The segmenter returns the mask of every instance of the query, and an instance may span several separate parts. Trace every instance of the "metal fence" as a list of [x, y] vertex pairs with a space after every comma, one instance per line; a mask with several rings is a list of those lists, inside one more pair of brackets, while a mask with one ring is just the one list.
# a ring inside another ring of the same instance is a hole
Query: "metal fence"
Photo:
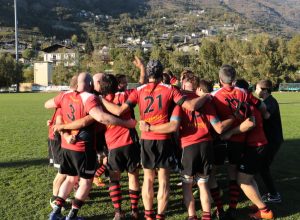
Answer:
[[280, 83], [279, 87], [279, 91], [300, 91], [300, 83]]

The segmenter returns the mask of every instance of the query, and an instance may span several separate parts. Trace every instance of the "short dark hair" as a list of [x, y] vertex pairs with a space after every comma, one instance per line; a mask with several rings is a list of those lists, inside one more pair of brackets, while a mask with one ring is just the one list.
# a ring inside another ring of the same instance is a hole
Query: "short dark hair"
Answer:
[[162, 78], [163, 72], [163, 66], [159, 60], [150, 60], [147, 65], [146, 69], [146, 73], [148, 77], [149, 78], [153, 78], [155, 79]]
[[213, 91], [213, 87], [212, 82], [210, 82], [206, 80], [203, 79], [199, 81], [199, 88], [203, 90], [203, 92], [207, 93], [211, 93]]
[[170, 75], [166, 73], [163, 73], [163, 83], [166, 84], [170, 84], [170, 79], [171, 81]]
[[171, 77], [175, 76], [174, 75], [170, 69], [165, 69], [164, 72], [165, 73], [169, 75]]
[[234, 81], [236, 76], [236, 72], [234, 68], [234, 67], [230, 66], [232, 65], [224, 64], [226, 65], [222, 65], [219, 71], [219, 77], [222, 82], [226, 84], [230, 84]]
[[267, 90], [270, 95], [272, 91], [272, 81], [270, 80], [262, 80], [258, 82], [258, 86], [259, 84], [262, 90]]
[[109, 94], [113, 94], [117, 92], [118, 88], [118, 84], [117, 80], [115, 76], [111, 74], [105, 74], [102, 79], [100, 83], [101, 87], [101, 92], [104, 96]]
[[121, 81], [121, 79], [126, 78], [126, 75], [124, 74], [116, 74], [115, 76], [119, 84]]
[[199, 77], [194, 75], [195, 74], [189, 74], [185, 77], [184, 81], [185, 79], [185, 82], [190, 82], [192, 84], [193, 88], [194, 89], [196, 89], [197, 88], [199, 84], [199, 79], [200, 81]]
[[244, 89], [248, 91], [249, 89], [249, 83], [244, 79], [238, 79], [237, 81], [236, 79], [235, 86], [243, 89]]
[[181, 72], [181, 79], [182, 81], [188, 79], [186, 78], [190, 78], [194, 76], [194, 74], [191, 70], [187, 70], [187, 69]]

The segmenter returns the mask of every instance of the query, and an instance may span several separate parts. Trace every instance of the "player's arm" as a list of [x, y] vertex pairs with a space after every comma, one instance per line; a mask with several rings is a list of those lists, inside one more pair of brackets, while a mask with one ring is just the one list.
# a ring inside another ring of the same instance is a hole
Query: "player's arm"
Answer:
[[190, 111], [194, 111], [199, 109], [203, 106], [206, 101], [211, 99], [211, 96], [209, 94], [205, 94], [201, 96], [193, 99], [188, 100], [184, 100], [183, 104], [181, 106], [186, 109]]
[[142, 85], [145, 83], [145, 67], [142, 61], [139, 57], [135, 56], [135, 61], [134, 59], [133, 63], [140, 71], [139, 84]]
[[120, 106], [106, 100], [107, 99], [101, 98], [100, 99], [100, 100], [106, 109], [113, 114], [117, 116], [119, 116], [123, 113], [130, 109], [130, 107], [126, 102], [124, 103]]
[[172, 112], [172, 114], [170, 118], [170, 121], [166, 123], [158, 125], [151, 125], [148, 123], [144, 121], [140, 121], [140, 126], [139, 126], [141, 131], [162, 133], [166, 134], [176, 132], [178, 131], [180, 125], [181, 107], [177, 105], [178, 106], [175, 106]]
[[[136, 124], [136, 122], [134, 119], [124, 120], [118, 118], [110, 114], [104, 112], [100, 106], [96, 106], [89, 110], [89, 115], [93, 118], [100, 123], [107, 125], [117, 125], [128, 128], [134, 128]], [[126, 103], [125, 105], [129, 107]], [[124, 105], [123, 103], [122, 107]], [[118, 107], [120, 107], [119, 105]]]
[[172, 133], [177, 131], [180, 125], [180, 120], [172, 118], [171, 118], [169, 122], [163, 124], [157, 125], [151, 125], [148, 123], [144, 121], [140, 121], [139, 123], [139, 127], [141, 131], [150, 132], [155, 132], [165, 134]]
[[96, 121], [89, 115], [86, 116], [82, 118], [71, 122], [66, 124], [62, 124], [62, 123], [54, 125], [53, 128], [54, 131], [72, 130], [78, 130], [87, 126], [88, 126], [94, 122]]
[[235, 120], [235, 118], [234, 117], [221, 121], [220, 121], [218, 117], [216, 117], [212, 119], [211, 118], [210, 123], [214, 129], [218, 134], [222, 134], [224, 132], [229, 129]]
[[56, 117], [56, 121], [55, 124], [52, 129], [53, 129], [54, 132], [60, 132], [58, 133], [62, 136], [61, 137], [65, 139], [68, 144], [72, 143], [72, 144], [76, 142], [76, 135], [75, 135], [70, 134], [70, 132], [65, 130], [61, 130], [61, 131], [56, 130], [55, 126], [63, 125], [63, 122], [62, 117], [63, 116], [59, 115]]
[[261, 113], [263, 118], [266, 119], [268, 119], [270, 117], [270, 113], [268, 112], [266, 104], [262, 101], [256, 97], [251, 93], [248, 94], [248, 99], [252, 105], [256, 107], [260, 112]]
[[258, 100], [260, 101], [256, 103], [258, 104], [255, 105], [262, 115], [263, 118], [266, 119], [270, 118], [270, 114], [267, 110], [267, 108], [266, 104], [262, 101]]
[[220, 136], [222, 140], [226, 140], [230, 139], [233, 135], [237, 135], [238, 134], [247, 132], [254, 128], [256, 125], [255, 121], [255, 117], [253, 115], [245, 120], [239, 125], [232, 129], [226, 132]]
[[47, 109], [56, 108], [57, 106], [55, 102], [54, 103], [54, 98], [50, 98], [52, 99], [47, 100], [44, 105], [45, 108]]

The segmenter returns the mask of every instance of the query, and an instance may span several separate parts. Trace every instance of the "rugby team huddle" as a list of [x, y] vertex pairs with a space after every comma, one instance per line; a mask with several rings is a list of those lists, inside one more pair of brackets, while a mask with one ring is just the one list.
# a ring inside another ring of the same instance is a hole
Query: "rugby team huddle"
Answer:
[[[248, 82], [243, 79], [236, 79], [236, 71], [231, 65], [223, 65], [219, 71], [220, 90], [212, 91], [212, 86], [207, 80], [200, 80], [198, 76], [191, 71], [184, 69], [178, 81], [170, 71], [165, 71], [159, 60], [150, 60], [145, 68], [139, 57], [135, 57], [134, 65], [140, 69], [139, 87], [132, 89], [127, 89], [126, 75], [97, 73], [92, 76], [88, 73], [81, 73], [71, 79], [70, 90], [59, 94], [45, 103], [45, 107], [56, 109], [52, 119], [48, 121], [49, 129], [49, 147], [53, 160], [54, 167], [59, 169], [53, 183], [53, 196], [50, 201], [53, 210], [50, 214], [49, 220], [68, 219], [84, 219], [78, 216], [78, 212], [88, 197], [93, 181], [107, 170], [109, 177], [109, 194], [115, 211], [114, 220], [128, 218], [122, 209], [121, 172], [128, 172], [128, 189], [131, 207], [130, 219], [144, 219], [148, 220], [165, 219], [170, 189], [170, 171], [179, 169], [184, 203], [187, 209], [187, 220], [198, 219], [192, 187], [197, 186], [200, 194], [202, 220], [210, 220], [214, 214], [218, 220], [229, 220], [238, 218], [237, 205], [241, 190], [253, 204], [249, 216], [255, 219], [271, 219], [275, 216], [266, 204], [272, 202], [277, 203], [281, 202], [281, 197], [274, 185], [270, 171], [270, 166], [283, 140], [279, 108], [276, 99], [271, 95], [272, 83], [268, 80], [262, 80], [257, 83], [255, 92], [259, 98], [255, 97], [250, 90]], [[229, 207], [225, 212], [221, 196], [221, 191], [216, 180], [217, 168], [225, 163], [228, 169], [229, 191]], [[76, 187], [72, 207], [66, 217], [61, 214], [67, 198]], [[260, 174], [268, 192], [261, 197], [254, 176]], [[141, 134], [139, 138], [135, 128], [137, 123], [134, 116], [134, 109], [137, 104], [140, 116], [139, 127]], [[142, 187], [139, 183], [139, 169], [143, 169]], [[140, 191], [144, 210], [138, 207]], [[158, 191], [154, 192], [154, 184], [156, 176], [158, 180]], [[216, 211], [211, 214], [211, 199], [216, 207]], [[155, 193], [157, 194], [157, 208], [153, 207]]]

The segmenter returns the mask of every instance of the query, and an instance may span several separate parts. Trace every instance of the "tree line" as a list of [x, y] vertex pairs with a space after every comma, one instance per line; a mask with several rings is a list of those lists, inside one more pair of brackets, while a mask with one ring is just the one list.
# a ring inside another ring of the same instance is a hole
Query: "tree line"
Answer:
[[[185, 69], [189, 69], [193, 71], [202, 78], [217, 82], [218, 78], [218, 70], [221, 65], [226, 63], [232, 65], [236, 68], [238, 75], [252, 83], [255, 83], [262, 78], [269, 79], [276, 84], [283, 82], [300, 82], [300, 35], [295, 35], [292, 39], [287, 40], [277, 37], [272, 37], [266, 34], [258, 34], [242, 40], [234, 37], [216, 36], [218, 37], [203, 38], [199, 46], [199, 51], [182, 52], [173, 46], [172, 47], [159, 43], [155, 44], [151, 51], [144, 52], [140, 49], [131, 49], [112, 47], [109, 52], [109, 56], [112, 63], [104, 62], [100, 55], [98, 50], [89, 39], [87, 42], [86, 52], [79, 55], [75, 66], [71, 67], [65, 67], [62, 63], [54, 67], [52, 83], [58, 85], [67, 85], [70, 77], [79, 72], [88, 71], [92, 73], [101, 72], [107, 72], [120, 73], [128, 75], [129, 80], [133, 82], [137, 80], [139, 73], [132, 63], [134, 56], [142, 57], [145, 63], [150, 59], [158, 59], [163, 63], [164, 67], [169, 69], [177, 76]], [[6, 87], [19, 82], [33, 82], [33, 66], [24, 66], [17, 64], [11, 55], [3, 53], [0, 57], [0, 87]]]
[[226, 63], [235, 67], [239, 77], [244, 78], [250, 82], [255, 83], [263, 78], [269, 79], [276, 84], [283, 82], [300, 82], [300, 35], [295, 36], [289, 40], [285, 40], [281, 38], [277, 38], [264, 34], [259, 34], [243, 40], [236, 38], [230, 38], [222, 36], [211, 38], [204, 38], [200, 44], [199, 51], [182, 52], [175, 48], [171, 48], [164, 45], [155, 45], [151, 52], [143, 53], [140, 49], [133, 51], [129, 51], [125, 49], [111, 48], [110, 55], [114, 63], [112, 67], [113, 72], [127, 74], [133, 80], [137, 80], [138, 74], [136, 69], [131, 65], [131, 61], [134, 55], [143, 57], [146, 62], [150, 59], [159, 59], [164, 65], [164, 67], [169, 69], [178, 76], [185, 69], [190, 69], [203, 78], [217, 82], [218, 80], [218, 71], [221, 65]]

